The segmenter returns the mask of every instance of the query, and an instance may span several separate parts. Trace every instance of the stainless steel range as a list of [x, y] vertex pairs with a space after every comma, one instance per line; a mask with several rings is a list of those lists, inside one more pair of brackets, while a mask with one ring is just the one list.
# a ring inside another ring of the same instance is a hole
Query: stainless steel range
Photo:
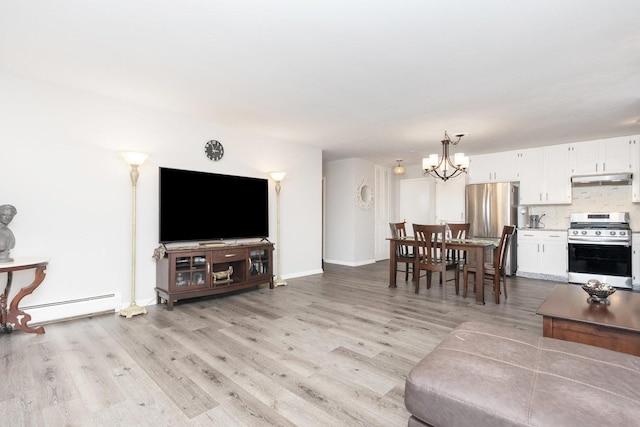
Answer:
[[630, 227], [629, 213], [621, 212], [613, 212], [611, 213], [573, 213], [570, 217], [571, 224], [568, 233], [568, 280], [572, 283], [584, 283], [590, 279], [596, 279], [621, 288], [632, 288], [632, 276], [631, 272], [632, 256], [632, 235]]

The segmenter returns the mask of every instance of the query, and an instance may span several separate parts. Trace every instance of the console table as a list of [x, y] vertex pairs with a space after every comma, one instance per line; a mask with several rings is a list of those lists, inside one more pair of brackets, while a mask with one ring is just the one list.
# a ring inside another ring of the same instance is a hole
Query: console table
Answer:
[[[31, 320], [31, 316], [27, 313], [19, 309], [20, 301], [26, 296], [30, 294], [41, 284], [45, 277], [45, 272], [48, 262], [42, 260], [26, 259], [20, 259], [7, 263], [0, 263], [0, 273], [7, 273], [7, 281], [4, 291], [0, 296], [0, 302], [1, 320], [0, 331], [9, 332], [13, 330], [22, 330], [26, 332], [41, 334], [45, 332], [43, 327], [31, 328], [27, 323]], [[12, 300], [7, 310], [7, 303], [11, 289], [14, 271], [35, 269], [35, 277], [31, 284], [25, 287], [21, 288]]]

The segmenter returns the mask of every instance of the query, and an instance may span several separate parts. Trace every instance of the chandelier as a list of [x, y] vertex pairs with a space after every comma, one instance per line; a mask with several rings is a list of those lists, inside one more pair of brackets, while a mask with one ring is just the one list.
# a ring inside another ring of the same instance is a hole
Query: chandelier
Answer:
[[451, 178], [458, 176], [463, 173], [466, 173], [469, 166], [469, 158], [462, 153], [456, 153], [452, 159], [449, 152], [449, 146], [458, 144], [465, 133], [460, 133], [453, 135], [457, 139], [453, 142], [445, 130], [444, 138], [442, 141], [442, 157], [439, 157], [438, 154], [430, 154], [428, 158], [423, 158], [422, 162], [422, 166], [424, 173], [446, 181]]

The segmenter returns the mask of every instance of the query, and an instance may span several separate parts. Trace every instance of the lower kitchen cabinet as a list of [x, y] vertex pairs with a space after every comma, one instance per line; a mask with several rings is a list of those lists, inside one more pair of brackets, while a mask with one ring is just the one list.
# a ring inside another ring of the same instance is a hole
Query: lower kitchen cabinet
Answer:
[[542, 278], [542, 279], [567, 281], [567, 235], [565, 230], [551, 231], [542, 230], [520, 229], [517, 235], [518, 249], [517, 256], [518, 262], [517, 275], [523, 277]]

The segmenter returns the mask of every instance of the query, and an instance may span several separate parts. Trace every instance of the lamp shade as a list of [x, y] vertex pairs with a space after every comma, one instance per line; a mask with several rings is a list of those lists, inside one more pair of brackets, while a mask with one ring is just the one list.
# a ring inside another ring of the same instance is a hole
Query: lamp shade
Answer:
[[406, 169], [401, 165], [402, 159], [396, 159], [397, 165], [398, 166], [394, 167], [393, 172], [395, 175], [402, 175], [406, 173]]
[[133, 165], [138, 166], [142, 165], [150, 155], [148, 153], [128, 151], [121, 151], [119, 153], [129, 165]]
[[286, 172], [270, 172], [269, 174], [273, 180], [277, 182], [281, 182], [284, 178], [286, 176]]
[[393, 173], [396, 175], [402, 175], [406, 173], [406, 169], [401, 165], [398, 165], [393, 169]]

